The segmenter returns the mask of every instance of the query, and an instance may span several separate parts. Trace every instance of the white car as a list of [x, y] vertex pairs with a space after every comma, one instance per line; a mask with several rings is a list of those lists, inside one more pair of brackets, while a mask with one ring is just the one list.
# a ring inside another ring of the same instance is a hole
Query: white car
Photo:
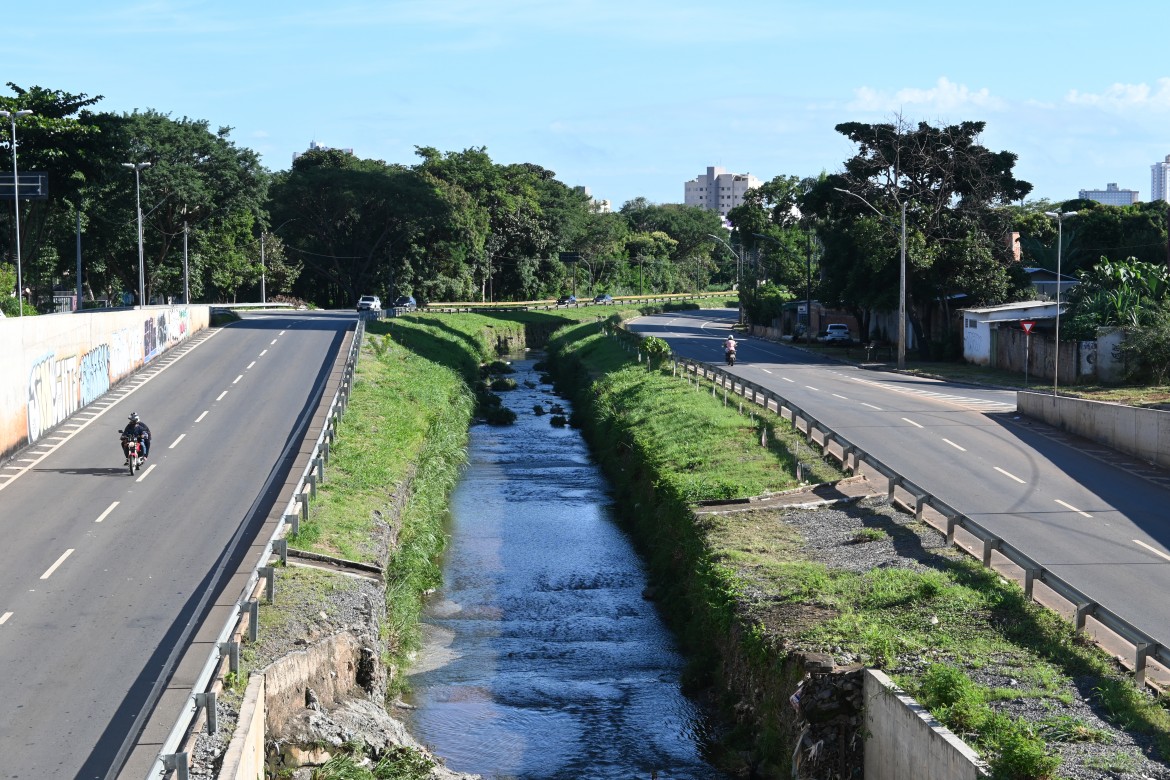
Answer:
[[377, 311], [382, 309], [382, 305], [379, 297], [375, 295], [362, 295], [357, 303], [356, 308], [358, 312], [365, 311]]
[[850, 343], [852, 340], [848, 325], [839, 323], [828, 324], [818, 337], [818, 340], [824, 343]]

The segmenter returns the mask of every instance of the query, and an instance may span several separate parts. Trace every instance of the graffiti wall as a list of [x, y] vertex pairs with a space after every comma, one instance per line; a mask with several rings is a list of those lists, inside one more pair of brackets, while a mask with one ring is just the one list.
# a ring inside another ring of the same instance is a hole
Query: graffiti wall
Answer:
[[74, 412], [98, 398], [117, 382], [208, 325], [209, 308], [205, 306], [171, 306], [122, 311], [59, 314], [0, 320], [0, 459], [28, 444], [34, 443]]

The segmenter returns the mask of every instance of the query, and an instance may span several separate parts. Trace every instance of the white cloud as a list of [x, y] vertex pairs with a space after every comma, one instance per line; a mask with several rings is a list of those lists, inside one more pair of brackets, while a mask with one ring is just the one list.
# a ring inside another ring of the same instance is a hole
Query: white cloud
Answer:
[[864, 86], [855, 90], [856, 99], [849, 104], [848, 109], [862, 111], [897, 112], [905, 108], [914, 108], [916, 113], [922, 113], [926, 110], [937, 112], [948, 112], [971, 106], [992, 110], [1002, 110], [1005, 106], [1004, 101], [991, 95], [987, 87], [974, 92], [965, 85], [955, 84], [945, 77], [940, 77], [934, 87], [925, 89], [907, 87], [891, 93]]
[[1107, 110], [1122, 111], [1133, 109], [1146, 109], [1156, 111], [1164, 111], [1170, 109], [1170, 78], [1163, 77], [1157, 80], [1153, 87], [1144, 83], [1138, 84], [1129, 84], [1115, 83], [1103, 92], [1098, 94], [1083, 92], [1072, 90], [1065, 99], [1072, 104], [1098, 107]]

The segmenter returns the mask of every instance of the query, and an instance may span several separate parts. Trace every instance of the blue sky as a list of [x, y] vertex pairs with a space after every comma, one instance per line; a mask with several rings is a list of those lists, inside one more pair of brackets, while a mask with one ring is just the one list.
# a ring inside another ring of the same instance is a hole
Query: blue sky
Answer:
[[854, 147], [832, 128], [844, 121], [985, 121], [984, 146], [1018, 154], [1017, 176], [1035, 185], [1033, 197], [1061, 200], [1114, 182], [1149, 199], [1151, 165], [1170, 155], [1170, 62], [1166, 57], [1170, 2], [1141, 0], [1120, 5], [1086, 0], [961, 3], [883, 0], [729, 0], [479, 0], [362, 1], [240, 0], [229, 2], [46, 0], [7, 4], [0, 41], [0, 81], [105, 97], [97, 108], [115, 112], [151, 109], [232, 127], [232, 140], [259, 152], [266, 167], [282, 171], [311, 140], [389, 162], [413, 164], [415, 145], [454, 150], [483, 145], [496, 163], [533, 162], [619, 206], [638, 195], [655, 202], [682, 202], [683, 182], [716, 165], [762, 178], [838, 171]]

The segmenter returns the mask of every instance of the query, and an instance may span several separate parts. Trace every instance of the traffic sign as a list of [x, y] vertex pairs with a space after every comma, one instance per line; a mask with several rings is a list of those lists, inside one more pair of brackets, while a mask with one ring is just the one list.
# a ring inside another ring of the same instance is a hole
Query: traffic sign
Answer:
[[1021, 321], [1020, 324], [1026, 334], [1030, 334], [1035, 326], [1035, 321]]

